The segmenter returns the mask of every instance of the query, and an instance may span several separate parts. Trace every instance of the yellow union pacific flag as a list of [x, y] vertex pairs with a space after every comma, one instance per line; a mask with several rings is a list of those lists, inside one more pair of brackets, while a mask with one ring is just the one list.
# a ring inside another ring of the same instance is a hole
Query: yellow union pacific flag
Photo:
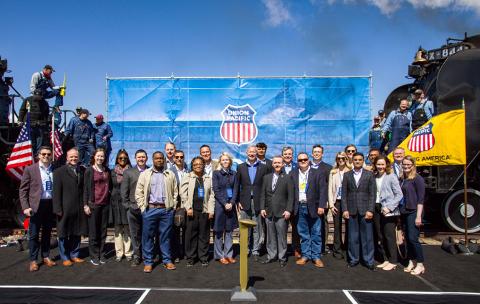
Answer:
[[[461, 110], [454, 110], [435, 116], [419, 128], [413, 132], [397, 147], [405, 148], [405, 154], [413, 156], [416, 160], [416, 166], [465, 165], [466, 163], [465, 130], [465, 112], [462, 108]], [[387, 156], [392, 160], [393, 158], [393, 152]]]

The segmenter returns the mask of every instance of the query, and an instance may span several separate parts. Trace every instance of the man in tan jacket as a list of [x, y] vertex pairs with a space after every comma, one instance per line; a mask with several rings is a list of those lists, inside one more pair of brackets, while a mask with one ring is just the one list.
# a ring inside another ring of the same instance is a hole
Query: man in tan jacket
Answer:
[[162, 261], [165, 268], [169, 270], [177, 269], [171, 260], [170, 249], [170, 241], [176, 203], [177, 203], [178, 189], [175, 174], [169, 170], [165, 170], [165, 157], [163, 153], [158, 151], [153, 153], [153, 167], [146, 170], [141, 173], [138, 179], [135, 194], [135, 199], [138, 206], [142, 213], [143, 222], [142, 241], [142, 250], [144, 261], [144, 272], [149, 273], [152, 271], [154, 251], [154, 237], [158, 231], [159, 238], [160, 250], [162, 254]]

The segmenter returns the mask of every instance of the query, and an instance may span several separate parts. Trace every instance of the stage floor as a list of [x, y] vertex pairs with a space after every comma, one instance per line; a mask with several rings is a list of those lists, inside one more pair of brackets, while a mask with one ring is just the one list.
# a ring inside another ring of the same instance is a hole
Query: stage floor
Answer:
[[[146, 303], [186, 303], [190, 302], [201, 303], [229, 303], [232, 288], [239, 285], [239, 264], [223, 266], [213, 260], [207, 269], [196, 263], [193, 268], [186, 268], [184, 260], [178, 264], [176, 271], [167, 271], [161, 265], [154, 268], [152, 274], [143, 274], [143, 266], [131, 267], [127, 261], [117, 262], [111, 256], [106, 265], [94, 266], [87, 262], [67, 268], [60, 265], [52, 268], [41, 267], [38, 272], [32, 273], [28, 272], [28, 252], [17, 252], [15, 247], [0, 248], [0, 303]], [[390, 272], [380, 270], [373, 272], [361, 266], [349, 269], [344, 260], [336, 260], [330, 255], [323, 257], [327, 268], [317, 269], [311, 264], [296, 266], [292, 257], [285, 268], [281, 268], [276, 263], [265, 265], [249, 260], [250, 283], [256, 290], [259, 303], [390, 303], [480, 303], [480, 282], [477, 277], [480, 272], [480, 255], [468, 256], [450, 255], [441, 250], [439, 246], [424, 246], [427, 272], [422, 276], [416, 277], [404, 272], [402, 266]], [[88, 255], [83, 243], [82, 254]], [[54, 249], [53, 256], [59, 253]]]

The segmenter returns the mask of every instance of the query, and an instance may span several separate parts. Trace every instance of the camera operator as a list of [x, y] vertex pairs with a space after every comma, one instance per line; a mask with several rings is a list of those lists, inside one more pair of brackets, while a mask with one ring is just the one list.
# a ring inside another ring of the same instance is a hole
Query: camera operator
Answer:
[[42, 94], [42, 90], [36, 89], [33, 96], [30, 96], [25, 99], [22, 104], [19, 113], [19, 123], [20, 125], [26, 122], [26, 115], [29, 110], [30, 114], [31, 138], [32, 143], [33, 155], [37, 155], [37, 153], [41, 147], [45, 145], [44, 140], [49, 138], [45, 133], [48, 133], [49, 128], [49, 109], [48, 102], [44, 99]]
[[52, 77], [52, 73], [56, 71], [51, 67], [53, 66], [46, 64], [41, 72], [35, 72], [32, 76], [30, 87], [30, 91], [33, 96], [35, 89], [41, 89], [42, 93], [44, 99], [49, 99], [56, 96], [54, 107], [63, 106], [63, 96], [60, 95], [60, 86], [55, 86]]
[[7, 71], [8, 67], [7, 60], [0, 57], [0, 124], [8, 124], [8, 117], [11, 100], [8, 93], [9, 89], [9, 85], [14, 80], [10, 77], [4, 77], [4, 75]]

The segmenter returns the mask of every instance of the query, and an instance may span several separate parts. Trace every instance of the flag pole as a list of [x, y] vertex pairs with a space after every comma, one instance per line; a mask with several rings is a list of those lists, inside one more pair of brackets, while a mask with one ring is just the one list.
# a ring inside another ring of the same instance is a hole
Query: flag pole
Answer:
[[50, 134], [52, 145], [52, 161], [55, 161], [55, 138], [54, 129], [54, 125], [55, 117], [54, 119], [56, 109], [57, 108], [53, 107], [52, 112], [51, 130]]
[[[465, 155], [464, 172], [464, 205], [464, 226], [465, 224], [464, 232], [464, 236], [465, 246], [467, 249], [467, 253], [465, 253], [469, 255], [472, 254], [468, 248], [468, 220], [467, 207], [468, 203], [467, 196], [467, 155]], [[462, 103], [462, 107], [464, 111], [464, 115], [465, 133], [464, 138], [465, 154], [467, 150], [466, 147], [467, 140], [466, 137], [467, 128], [466, 127], [466, 112], [465, 101], [463, 98]]]

